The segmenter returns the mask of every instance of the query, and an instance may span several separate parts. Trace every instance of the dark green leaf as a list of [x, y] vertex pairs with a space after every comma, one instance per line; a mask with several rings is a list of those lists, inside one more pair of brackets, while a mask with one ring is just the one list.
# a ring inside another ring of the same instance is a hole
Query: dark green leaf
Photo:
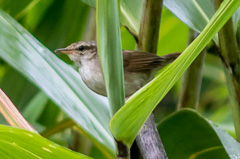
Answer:
[[233, 156], [238, 157], [240, 156], [239, 150], [240, 146], [232, 137], [225, 132], [223, 132], [220, 128], [215, 126], [211, 124], [207, 121], [199, 114], [196, 111], [188, 109], [183, 109], [170, 115], [166, 118], [159, 124], [158, 129], [161, 135], [161, 138], [169, 159], [187, 159], [185, 158], [208, 159], [214, 158], [221, 159], [225, 159]]

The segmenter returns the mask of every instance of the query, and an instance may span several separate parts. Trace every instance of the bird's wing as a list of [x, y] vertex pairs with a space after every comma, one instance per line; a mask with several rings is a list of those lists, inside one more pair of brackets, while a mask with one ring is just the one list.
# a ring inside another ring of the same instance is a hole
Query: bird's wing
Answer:
[[123, 50], [123, 60], [124, 66], [126, 71], [131, 72], [145, 71], [149, 71], [153, 69], [159, 69], [175, 60], [179, 55], [181, 53], [174, 53], [162, 56], [157, 56], [156, 54], [145, 52], [129, 51], [125, 50], [124, 52]]

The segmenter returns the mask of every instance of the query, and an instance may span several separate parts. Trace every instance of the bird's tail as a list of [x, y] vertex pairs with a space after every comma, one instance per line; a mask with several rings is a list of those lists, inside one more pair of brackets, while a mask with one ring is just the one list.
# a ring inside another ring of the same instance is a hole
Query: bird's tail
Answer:
[[161, 57], [165, 59], [167, 63], [170, 63], [174, 61], [181, 53], [182, 52], [175, 52], [177, 53], [173, 53], [161, 56]]

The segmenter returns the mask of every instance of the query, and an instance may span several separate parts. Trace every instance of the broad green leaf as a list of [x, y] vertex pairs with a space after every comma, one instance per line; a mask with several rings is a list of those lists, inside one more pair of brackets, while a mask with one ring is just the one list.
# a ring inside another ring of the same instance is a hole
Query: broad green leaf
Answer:
[[207, 159], [218, 158], [216, 159], [236, 158], [240, 157], [239, 148], [240, 148], [240, 144], [235, 141], [231, 136], [222, 130], [213, 123], [206, 120], [198, 113], [196, 111], [188, 109], [184, 109], [172, 114], [167, 117], [159, 124], [158, 129], [160, 133], [163, 144], [169, 159], [184, 159], [188, 158], [193, 159]]
[[0, 154], [1, 158], [8, 159], [24, 159], [22, 158], [31, 159], [50, 158], [65, 159], [69, 158], [74, 159], [90, 159], [90, 157], [88, 157], [79, 153], [74, 152], [70, 150], [60, 146], [34, 133], [25, 130], [19, 129], [14, 128], [2, 125], [0, 125]]
[[116, 113], [124, 104], [125, 100], [124, 84], [123, 65], [123, 59], [121, 43], [120, 25], [119, 20], [119, 15], [118, 11], [119, 5], [118, 1], [98, 0], [97, 3], [97, 10], [96, 14], [97, 20], [97, 35], [98, 51], [104, 76], [107, 94], [112, 111], [112, 115]]
[[[200, 33], [208, 23], [215, 12], [213, 1], [214, 0], [186, 0], [182, 1], [176, 0], [165, 0], [164, 3], [165, 6], [182, 21], [192, 29], [195, 31]], [[236, 31], [240, 17], [240, 7], [233, 15], [233, 19], [234, 27], [235, 31]], [[216, 36], [214, 39], [217, 44], [218, 40]]]
[[120, 21], [122, 25], [127, 27], [130, 31], [136, 35], [138, 35], [140, 27], [140, 25], [142, 17], [143, 9], [145, 1], [143, 0], [120, 0]]
[[41, 44], [16, 22], [12, 18], [2, 11], [0, 11], [0, 45], [1, 43], [0, 52], [0, 56], [8, 63], [26, 76], [30, 80], [34, 83], [48, 95], [50, 99], [60, 106], [77, 124], [79, 124], [85, 134], [89, 137], [100, 147], [106, 151], [103, 152], [110, 154], [110, 156], [115, 156], [115, 144], [108, 127], [108, 123], [110, 119], [110, 113], [109, 108], [105, 100], [88, 89], [82, 81], [78, 72], [60, 60], [52, 53]]
[[228, 133], [224, 131], [218, 126], [213, 123], [210, 122], [218, 135], [224, 147], [228, 154], [231, 159], [240, 158], [240, 151], [239, 153], [240, 146], [239, 142], [238, 142], [228, 134]]
[[191, 44], [173, 63], [161, 70], [161, 73], [154, 79], [149, 83], [142, 88], [131, 97], [127, 102], [113, 117], [110, 122], [110, 129], [115, 138], [119, 141], [121, 141], [126, 144], [130, 147], [138, 133], [141, 127], [156, 106], [172, 87], [180, 78], [184, 72], [190, 65], [198, 55], [216, 34], [237, 9], [240, 4], [240, 0], [225, 0], [222, 5], [210, 21], [206, 27], [201, 33]]
[[174, 14], [181, 20], [186, 24], [192, 29], [198, 32], [201, 32], [210, 20], [213, 15], [215, 11], [214, 9], [213, 2], [210, 0], [186, 0], [182, 1], [176, 0], [165, 0], [164, 3], [165, 6]]

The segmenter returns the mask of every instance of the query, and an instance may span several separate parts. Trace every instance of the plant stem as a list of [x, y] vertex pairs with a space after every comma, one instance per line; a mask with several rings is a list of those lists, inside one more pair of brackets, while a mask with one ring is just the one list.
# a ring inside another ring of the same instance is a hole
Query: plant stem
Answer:
[[[154, 0], [146, 0], [145, 5], [145, 9], [142, 21], [141, 22], [140, 30], [137, 43], [138, 43], [138, 49], [141, 51], [145, 51], [155, 53], [157, 53], [158, 40], [159, 36], [160, 26], [161, 17], [163, 4], [163, 0], [158, 1]], [[155, 124], [154, 118], [153, 114], [151, 114], [140, 130], [136, 139], [139, 148], [144, 159], [166, 159], [167, 157], [165, 150]]]
[[139, 37], [138, 42], [138, 49], [142, 51], [146, 51], [154, 53], [157, 53], [158, 40], [159, 36], [160, 25], [161, 17], [162, 12], [163, 0], [155, 1], [157, 0], [146, 0], [145, 5], [145, 10], [141, 24], [140, 29]]
[[[237, 141], [239, 141], [240, 143], [240, 71], [239, 67], [240, 55], [237, 42], [236, 36], [233, 27], [232, 17], [224, 26], [220, 31], [219, 34], [219, 41], [221, 52], [220, 51], [220, 56], [225, 68], [224, 69], [225, 75], [226, 77], [229, 94], [231, 108], [232, 110], [235, 128]], [[215, 9], [219, 8], [223, 0], [215, 0]]]
[[[194, 61], [184, 74], [182, 80], [182, 84], [179, 97], [178, 105], [178, 109], [183, 108], [189, 108], [196, 109], [198, 108], [200, 92], [202, 79], [202, 69], [205, 56], [206, 52], [206, 50], [205, 48]], [[195, 39], [197, 35], [195, 34], [197, 33], [192, 30], [190, 30], [189, 33], [189, 44]]]
[[140, 150], [144, 159], [166, 159], [167, 157], [167, 155], [164, 148], [161, 140], [159, 136], [158, 131], [156, 127], [156, 125], [154, 121], [154, 116], [152, 113], [144, 124], [137, 136], [136, 140], [138, 144]]

